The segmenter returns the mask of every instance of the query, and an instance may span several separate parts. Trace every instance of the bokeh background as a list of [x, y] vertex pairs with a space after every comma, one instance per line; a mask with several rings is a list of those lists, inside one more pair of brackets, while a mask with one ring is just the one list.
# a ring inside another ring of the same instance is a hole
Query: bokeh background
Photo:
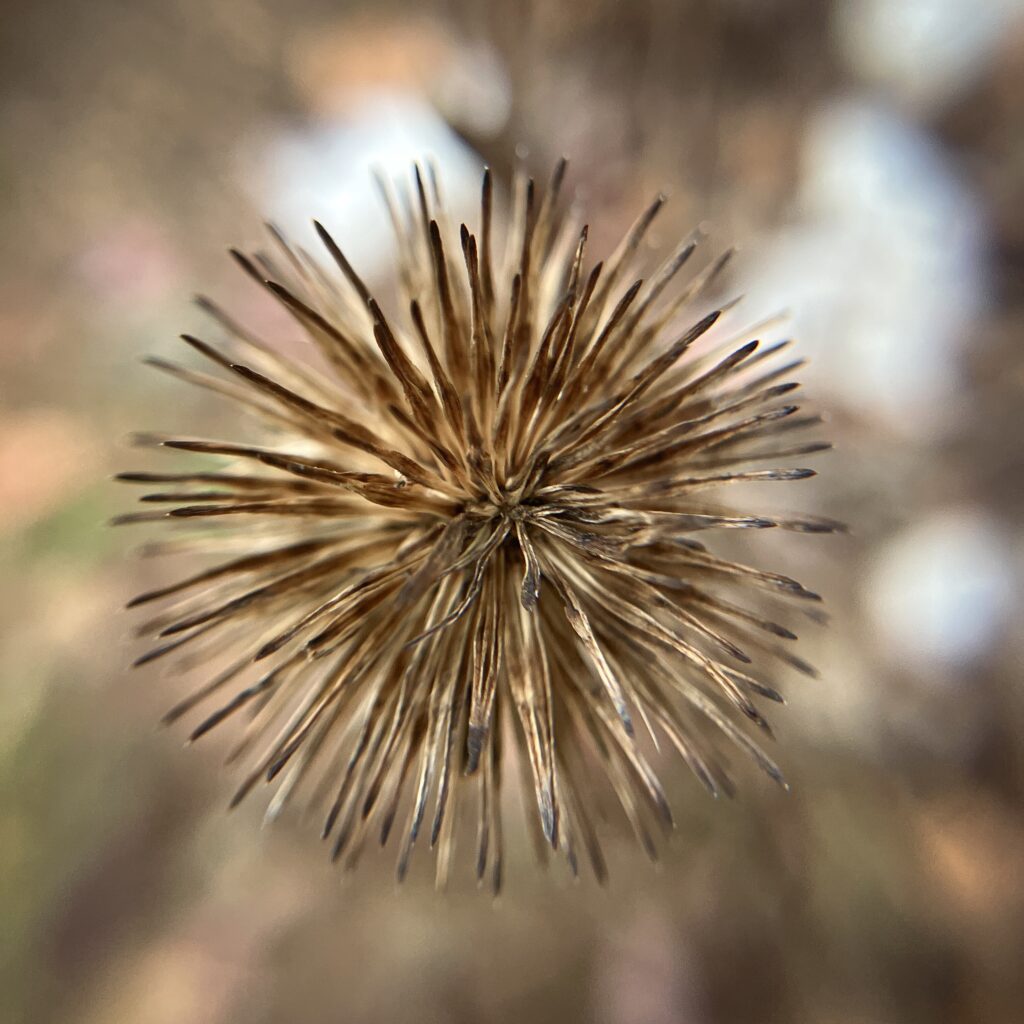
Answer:
[[[0, 963], [0, 1020], [36, 1024], [591, 1021], [613, 1024], [960, 1022], [1024, 1021], [1024, 636], [1020, 626], [1024, 587], [1024, 13], [1016, 0], [493, 0], [403, 4], [317, 0], [45, 0], [6, 8], [0, 22]], [[257, 242], [266, 216], [306, 240], [312, 215], [325, 221], [369, 280], [386, 284], [390, 246], [368, 168], [403, 175], [413, 157], [434, 156], [456, 200], [469, 194], [485, 161], [505, 183], [517, 157], [542, 176], [563, 152], [605, 247], [659, 189], [672, 197], [655, 242], [669, 244], [699, 221], [741, 248], [728, 288], [745, 294], [750, 318], [787, 307], [835, 448], [796, 497], [806, 509], [847, 519], [851, 536], [771, 538], [766, 557], [826, 596], [834, 621], [802, 644], [823, 678], [789, 680], [778, 752], [794, 790], [786, 796], [744, 771], [737, 801], [715, 804], [674, 763], [662, 764], [680, 825], [658, 869], [610, 826], [611, 886], [536, 871], [512, 827], [508, 889], [496, 904], [463, 877], [438, 896], [426, 872], [397, 889], [390, 855], [366, 859], [352, 878], [331, 867], [313, 829], [290, 819], [262, 829], [260, 799], [227, 816], [226, 742], [215, 736], [184, 752], [181, 733], [154, 727], [180, 688], [157, 671], [132, 673], [131, 619], [119, 610], [149, 572], [129, 556], [135, 537], [102, 525], [131, 500], [108, 477], [145, 461], [124, 442], [130, 430], [220, 424], [222, 409], [138, 364], [143, 353], [173, 353], [176, 333], [204, 326], [189, 296], [202, 289], [249, 318], [268, 315], [223, 248]]]

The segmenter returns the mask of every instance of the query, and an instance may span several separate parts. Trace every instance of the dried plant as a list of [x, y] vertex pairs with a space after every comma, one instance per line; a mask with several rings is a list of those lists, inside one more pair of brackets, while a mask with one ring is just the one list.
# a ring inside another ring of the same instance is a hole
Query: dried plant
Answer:
[[397, 235], [402, 316], [386, 315], [325, 229], [316, 230], [341, 274], [329, 273], [274, 230], [274, 255], [232, 255], [287, 310], [314, 344], [323, 367], [291, 361], [204, 298], [199, 303], [225, 329], [224, 349], [184, 336], [217, 371], [210, 375], [154, 359], [159, 367], [238, 402], [261, 423], [261, 444], [147, 437], [151, 444], [228, 460], [203, 471], [122, 474], [121, 480], [167, 487], [142, 499], [174, 508], [121, 516], [122, 523], [166, 519], [192, 530], [150, 549], [217, 556], [211, 566], [130, 602], [166, 604], [140, 631], [161, 638], [139, 663], [172, 654], [215, 675], [168, 713], [169, 721], [212, 701], [192, 740], [240, 711], [249, 719], [231, 759], [248, 764], [236, 803], [261, 779], [279, 781], [271, 814], [297, 795], [326, 813], [322, 834], [352, 864], [370, 834], [384, 844], [398, 820], [400, 877], [421, 834], [436, 849], [438, 878], [447, 877], [458, 810], [476, 809], [478, 875], [500, 885], [502, 772], [518, 766], [537, 806], [528, 816], [537, 841], [563, 852], [575, 873], [581, 848], [600, 878], [605, 872], [594, 819], [609, 792], [653, 857], [652, 822], [671, 827], [670, 807], [649, 761], [650, 749], [667, 740], [713, 794], [732, 787], [713, 745], [722, 733], [781, 783], [780, 771], [740, 725], [735, 712], [768, 733], [754, 697], [782, 700], [761, 670], [781, 663], [814, 672], [783, 646], [795, 634], [772, 619], [819, 600], [792, 579], [714, 555], [699, 538], [724, 529], [833, 530], [837, 524], [807, 517], [739, 514], [705, 503], [702, 492], [739, 482], [800, 480], [811, 470], [775, 466], [829, 446], [793, 440], [793, 430], [818, 422], [791, 405], [795, 384], [777, 382], [800, 363], [775, 364], [787, 342], [760, 348], [754, 330], [719, 340], [725, 308], [679, 328], [681, 317], [701, 301], [729, 254], [679, 285], [700, 237], [687, 239], [647, 281], [631, 280], [662, 197], [644, 211], [611, 257], [590, 267], [577, 211], [561, 199], [562, 162], [542, 199], [526, 179], [516, 180], [500, 259], [490, 177], [484, 174], [479, 234], [451, 230], [435, 176], [416, 173], [408, 191], [381, 182]]

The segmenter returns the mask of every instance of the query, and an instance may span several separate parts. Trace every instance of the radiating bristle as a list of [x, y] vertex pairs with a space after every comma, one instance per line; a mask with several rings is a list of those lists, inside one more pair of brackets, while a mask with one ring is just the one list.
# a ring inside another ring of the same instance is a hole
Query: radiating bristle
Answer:
[[197, 299], [224, 336], [217, 344], [183, 334], [210, 373], [154, 359], [158, 367], [243, 405], [267, 425], [255, 444], [141, 434], [136, 443], [223, 460], [197, 471], [120, 473], [122, 482], [159, 486], [139, 499], [156, 510], [118, 516], [120, 524], [166, 519], [193, 532], [165, 549], [222, 555], [206, 567], [135, 597], [130, 606], [167, 602], [144, 629], [159, 641], [137, 664], [172, 655], [211, 665], [210, 679], [168, 711], [166, 722], [205, 707], [189, 736], [195, 741], [230, 717], [246, 717], [244, 736], [228, 758], [246, 765], [233, 806], [263, 778], [280, 787], [268, 814], [301, 799], [320, 811], [333, 856], [352, 866], [369, 835], [382, 845], [397, 835], [399, 877], [405, 876], [416, 843], [435, 847], [439, 885], [447, 875], [464, 807], [476, 815], [475, 875], [498, 889], [503, 873], [502, 791], [507, 762], [517, 762], [532, 787], [535, 840], [564, 854], [574, 875], [583, 856], [601, 881], [606, 871], [594, 822], [610, 794], [652, 859], [673, 815], [646, 751], [669, 743], [713, 796], [733, 788], [714, 755], [713, 740], [723, 735], [783, 786], [782, 773], [739, 723], [772, 733], [753, 699], [783, 702], [771, 670], [816, 671], [782, 644], [796, 640], [790, 612], [821, 598], [788, 577], [714, 555], [703, 538], [719, 530], [780, 528], [804, 533], [835, 532], [843, 525], [823, 517], [739, 511], [703, 503], [704, 493], [734, 483], [799, 481], [815, 473], [778, 463], [828, 446], [772, 439], [819, 421], [791, 402], [796, 383], [776, 383], [801, 363], [771, 364], [790, 342], [760, 344], [770, 320], [753, 331], [721, 333], [734, 304], [686, 318], [686, 307], [722, 272], [728, 253], [684, 281], [703, 235], [694, 232], [648, 275], [640, 264], [644, 236], [666, 200], [657, 196], [608, 259], [591, 263], [586, 232], [561, 199], [567, 164], [560, 161], [543, 196], [524, 175], [515, 181], [502, 246], [495, 181], [484, 172], [479, 226], [450, 224], [434, 167], [416, 168], [406, 191], [379, 180], [398, 237], [400, 302], [384, 310], [325, 227], [313, 222], [332, 265], [329, 273], [272, 227], [270, 253], [232, 256], [282, 306], [315, 344], [325, 370], [292, 363], [205, 298]]

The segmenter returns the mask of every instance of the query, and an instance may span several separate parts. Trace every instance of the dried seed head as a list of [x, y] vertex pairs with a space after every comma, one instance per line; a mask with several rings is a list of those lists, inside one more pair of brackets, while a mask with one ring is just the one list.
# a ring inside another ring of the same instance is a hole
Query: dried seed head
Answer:
[[131, 602], [164, 606], [140, 631], [159, 638], [140, 663], [168, 655], [213, 676], [166, 715], [169, 721], [201, 708], [192, 739], [239, 712], [249, 720], [231, 759], [247, 765], [236, 802], [263, 778], [278, 783], [271, 813], [295, 797], [321, 808], [335, 855], [353, 863], [368, 837], [397, 837], [400, 876], [417, 841], [438, 847], [438, 875], [448, 872], [457, 809], [472, 807], [478, 823], [477, 873], [501, 884], [501, 772], [518, 763], [534, 795], [537, 838], [564, 854], [575, 872], [581, 846], [599, 877], [604, 875], [593, 807], [610, 790], [647, 851], [655, 853], [650, 824], [671, 825], [670, 808], [645, 751], [666, 739], [713, 794], [732, 787], [714, 752], [715, 733], [725, 734], [779, 782], [780, 771], [740, 725], [743, 717], [768, 732], [754, 698], [782, 699], [762, 674], [784, 664], [813, 671], [783, 647], [795, 634], [762, 613], [770, 605], [784, 617], [818, 599], [793, 580], [714, 555], [703, 541], [722, 528], [833, 530], [832, 521], [733, 512], [705, 502], [703, 492], [736, 482], [798, 480], [812, 473], [775, 464], [828, 447], [791, 441], [792, 432], [817, 420], [798, 416], [785, 375], [800, 364], [771, 362], [786, 345], [759, 348], [754, 332], [723, 334], [724, 310], [684, 321], [728, 257], [685, 279], [698, 239], [688, 239], [646, 280], [633, 280], [646, 232], [664, 200], [657, 198], [608, 260], [591, 264], [586, 233], [561, 202], [562, 162], [542, 199], [527, 179], [515, 181], [503, 256], [498, 256], [490, 176], [485, 172], [479, 233], [451, 230], [433, 174], [402, 195], [382, 182], [398, 241], [402, 307], [385, 314], [329, 234], [315, 226], [340, 276], [273, 232], [273, 252], [234, 258], [290, 313], [316, 347], [320, 365], [294, 362], [202, 298], [227, 338], [220, 349], [185, 335], [214, 372], [156, 365], [236, 401], [261, 424], [258, 443], [148, 438], [151, 443], [220, 458], [219, 466], [190, 472], [122, 474], [124, 481], [162, 486], [141, 500], [173, 507], [119, 517], [123, 523], [171, 518], [191, 532], [154, 549], [214, 556], [208, 567]]

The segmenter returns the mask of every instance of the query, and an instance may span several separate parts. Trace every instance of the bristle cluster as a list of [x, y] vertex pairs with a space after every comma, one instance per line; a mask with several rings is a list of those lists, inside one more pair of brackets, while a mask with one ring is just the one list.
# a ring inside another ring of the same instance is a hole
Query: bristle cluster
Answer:
[[215, 467], [188, 472], [123, 474], [121, 479], [163, 488], [141, 499], [172, 508], [120, 517], [125, 523], [169, 518], [187, 531], [151, 548], [212, 558], [205, 568], [131, 602], [164, 606], [140, 631], [160, 640], [139, 662], [172, 656], [213, 676], [167, 714], [169, 721], [206, 705], [192, 739], [239, 713], [248, 723], [230, 758], [246, 765], [237, 802], [260, 780], [277, 781], [272, 813], [293, 797], [320, 811], [335, 856], [353, 863], [369, 837], [383, 844], [396, 835], [400, 877], [417, 842], [436, 847], [439, 879], [447, 875], [459, 813], [476, 817], [478, 874], [498, 888], [502, 872], [502, 775], [521, 769], [538, 844], [562, 851], [575, 873], [582, 850], [599, 878], [605, 873], [595, 818], [605, 792], [612, 794], [645, 848], [655, 854], [652, 826], [671, 827], [670, 807], [648, 758], [666, 740], [714, 794], [732, 786], [713, 748], [722, 733], [780, 782], [779, 769], [741, 727], [742, 718], [768, 732], [754, 698], [782, 699], [763, 673], [780, 664], [813, 671], [784, 647], [796, 636], [772, 618], [812, 609], [818, 598], [790, 578], [714, 555], [703, 542], [712, 530], [768, 527], [829, 532], [836, 523], [804, 517], [742, 514], [706, 503], [702, 492], [736, 482], [799, 480], [812, 471], [775, 465], [828, 447], [791, 439], [817, 418], [798, 415], [786, 374], [800, 364], [772, 362], [787, 343], [760, 348], [753, 331], [722, 336], [723, 309], [686, 322], [728, 256], [694, 275], [683, 274], [701, 239], [690, 237], [646, 280], [633, 280], [660, 198], [646, 209], [608, 260], [592, 263], [577, 213], [562, 198], [563, 162], [542, 199], [525, 177], [516, 180], [499, 233], [490, 175], [485, 173], [478, 233], [449, 225], [435, 176], [417, 172], [408, 191], [381, 182], [398, 241], [399, 298], [386, 314], [325, 229], [316, 229], [337, 270], [328, 271], [273, 230], [273, 253], [233, 257], [294, 319], [317, 349], [311, 361], [292, 361], [204, 298], [199, 303], [224, 329], [221, 348], [185, 335], [213, 373], [153, 360], [166, 371], [234, 400], [260, 422], [259, 444], [148, 436], [151, 443], [221, 459]]

